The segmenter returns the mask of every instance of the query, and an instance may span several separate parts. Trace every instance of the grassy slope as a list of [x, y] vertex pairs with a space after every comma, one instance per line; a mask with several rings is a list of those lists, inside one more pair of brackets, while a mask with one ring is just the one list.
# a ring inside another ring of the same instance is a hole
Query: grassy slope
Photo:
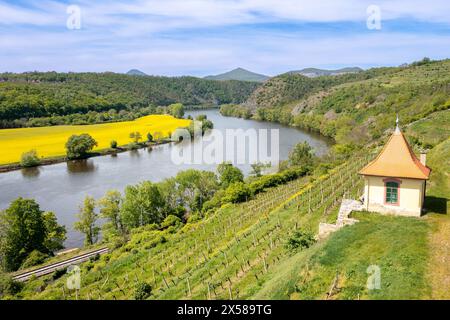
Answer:
[[[426, 206], [429, 213], [421, 219], [385, 216], [360, 213], [355, 216], [361, 222], [343, 229], [332, 235], [329, 239], [287, 259], [271, 271], [270, 279], [252, 299], [326, 299], [337, 272], [339, 275], [338, 288], [330, 298], [335, 299], [446, 299], [450, 298], [450, 229], [449, 204], [450, 192], [449, 183], [450, 161], [450, 138], [433, 148], [429, 155], [428, 164], [434, 169], [428, 186]], [[379, 265], [381, 269], [381, 290], [368, 291], [365, 286], [367, 279], [366, 267], [373, 264]]]
[[429, 235], [430, 249], [430, 257], [428, 271], [428, 279], [432, 287], [432, 299], [450, 299], [450, 209], [449, 205], [450, 193], [450, 137], [447, 140], [441, 143], [431, 150], [428, 156], [428, 163], [433, 169], [428, 187], [427, 195], [426, 206], [430, 212], [427, 216], [427, 219], [432, 226], [432, 231]]
[[[427, 234], [428, 226], [425, 221], [411, 218], [381, 216], [376, 214], [361, 213], [356, 215], [360, 222], [352, 226], [347, 227], [332, 235], [328, 240], [292, 257], [272, 271], [274, 276], [261, 291], [254, 297], [258, 299], [326, 299], [328, 293], [336, 275], [339, 275], [337, 288], [329, 298], [334, 299], [414, 299], [427, 297], [429, 293], [425, 278], [427, 255]], [[366, 290], [367, 275], [366, 271], [370, 265], [378, 265], [381, 270], [381, 290]]]

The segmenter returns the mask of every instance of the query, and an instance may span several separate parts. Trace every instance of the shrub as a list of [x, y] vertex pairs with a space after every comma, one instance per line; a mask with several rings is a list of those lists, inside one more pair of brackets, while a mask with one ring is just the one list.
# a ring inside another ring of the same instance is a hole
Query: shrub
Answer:
[[5, 274], [0, 274], [0, 297], [4, 296], [5, 295], [14, 295], [18, 293], [22, 290], [23, 286], [24, 285], [20, 282], [16, 281], [10, 276]]
[[293, 235], [289, 238], [286, 245], [287, 249], [291, 250], [295, 250], [299, 249], [301, 250], [309, 248], [310, 246], [316, 242], [314, 235], [312, 232], [303, 230], [298, 230], [300, 231], [295, 231]]
[[40, 163], [40, 158], [39, 158], [36, 150], [30, 150], [30, 151], [23, 153], [21, 157], [21, 162], [20, 162], [23, 167], [31, 167], [38, 166]]
[[145, 282], [139, 282], [136, 286], [134, 297], [135, 300], [144, 300], [146, 299], [151, 295], [152, 289], [151, 285]]
[[241, 182], [236, 182], [232, 184], [226, 189], [225, 194], [223, 200], [224, 202], [235, 203], [246, 201], [251, 195], [250, 191], [248, 187], [245, 183]]
[[21, 267], [21, 269], [25, 269], [31, 267], [41, 264], [50, 256], [37, 250], [33, 250], [28, 256], [22, 264]]
[[63, 269], [58, 269], [53, 272], [51, 278], [53, 281], [58, 279], [65, 275], [67, 272], [67, 268], [61, 268]]
[[161, 224], [161, 225], [162, 228], [166, 228], [172, 226], [177, 226], [181, 224], [181, 219], [178, 217], [174, 215], [168, 215]]
[[82, 134], [80, 135], [72, 135], [66, 143], [67, 157], [70, 159], [77, 159], [85, 157], [89, 151], [91, 151], [96, 145], [97, 147], [97, 142], [88, 134]]
[[114, 149], [116, 149], [118, 145], [117, 141], [113, 140], [110, 142], [110, 147]]

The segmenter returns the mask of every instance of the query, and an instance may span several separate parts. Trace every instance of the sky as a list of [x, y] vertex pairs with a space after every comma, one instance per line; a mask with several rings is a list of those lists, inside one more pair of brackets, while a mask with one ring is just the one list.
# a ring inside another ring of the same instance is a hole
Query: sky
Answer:
[[203, 76], [220, 73], [239, 67], [270, 76], [307, 67], [336, 68], [351, 66], [366, 68], [381, 66], [393, 66], [418, 60], [426, 56], [435, 59], [450, 58], [450, 0], [313, 0], [130, 0], [126, 1], [86, 0], [61, 1], [43, 0], [0, 0], [0, 72], [52, 71], [65, 72], [100, 72], [109, 71], [123, 73], [135, 68], [152, 75], [180, 76], [185, 75]]

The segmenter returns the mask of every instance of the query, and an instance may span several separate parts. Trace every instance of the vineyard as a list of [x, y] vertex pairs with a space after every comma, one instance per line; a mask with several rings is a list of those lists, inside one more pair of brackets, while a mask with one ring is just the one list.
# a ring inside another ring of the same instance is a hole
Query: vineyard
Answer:
[[361, 157], [347, 162], [318, 178], [304, 177], [281, 186], [269, 189], [248, 202], [237, 205], [227, 205], [208, 218], [198, 223], [189, 224], [157, 245], [153, 245], [144, 237], [134, 244], [133, 250], [117, 249], [108, 257], [108, 261], [98, 261], [89, 267], [89, 272], [82, 273], [82, 283], [80, 292], [64, 292], [64, 282], [57, 281], [48, 286], [44, 292], [42, 298], [121, 299], [132, 297], [138, 282], [145, 281], [152, 285], [152, 299], [242, 299], [250, 297], [264, 281], [265, 273], [288, 254], [284, 244], [296, 229], [306, 229], [317, 233], [319, 222], [332, 220], [343, 197], [359, 198], [363, 183], [357, 172], [368, 161], [368, 157]]

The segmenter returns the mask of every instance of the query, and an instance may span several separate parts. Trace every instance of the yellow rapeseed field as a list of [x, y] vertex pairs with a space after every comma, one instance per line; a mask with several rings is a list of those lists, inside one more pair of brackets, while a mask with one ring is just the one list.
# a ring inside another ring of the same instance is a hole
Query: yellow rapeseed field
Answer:
[[0, 165], [15, 163], [20, 161], [21, 155], [25, 152], [35, 149], [40, 157], [43, 158], [62, 156], [66, 154], [65, 143], [71, 135], [76, 134], [88, 133], [98, 142], [98, 146], [94, 150], [109, 148], [111, 140], [116, 140], [119, 146], [132, 142], [129, 136], [131, 132], [140, 132], [144, 141], [149, 131], [155, 138], [162, 137], [168, 137], [175, 129], [188, 126], [191, 120], [179, 119], [166, 115], [150, 115], [131, 121], [91, 125], [61, 126], [42, 127], [34, 128], [4, 129], [0, 130]]

